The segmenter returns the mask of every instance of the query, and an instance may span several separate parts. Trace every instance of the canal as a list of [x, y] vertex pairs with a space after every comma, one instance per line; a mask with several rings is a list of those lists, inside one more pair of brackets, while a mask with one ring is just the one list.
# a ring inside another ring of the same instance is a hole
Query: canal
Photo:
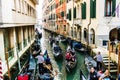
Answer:
[[[84, 62], [85, 54], [78, 52], [76, 52], [78, 61], [76, 67], [70, 72], [68, 72], [65, 68], [64, 58], [59, 60], [55, 60], [52, 54], [52, 49], [49, 43], [49, 41], [48, 37], [50, 34], [50, 33], [44, 30], [42, 30], [42, 36], [43, 36], [41, 40], [41, 47], [43, 52], [47, 49], [48, 52], [51, 59], [51, 61], [53, 65], [53, 69], [58, 71], [60, 73], [59, 78], [59, 80], [80, 80], [80, 68], [85, 76], [89, 73], [88, 72], [85, 66]], [[65, 55], [66, 47], [67, 49], [67, 44], [62, 43], [60, 42], [59, 44], [61, 47], [63, 51], [63, 55]]]

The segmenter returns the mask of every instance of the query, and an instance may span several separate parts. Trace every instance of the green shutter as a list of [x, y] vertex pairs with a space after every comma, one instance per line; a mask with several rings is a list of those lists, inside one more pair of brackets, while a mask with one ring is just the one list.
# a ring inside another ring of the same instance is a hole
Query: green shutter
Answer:
[[82, 4], [82, 19], [85, 19], [85, 6], [86, 5]]
[[62, 11], [61, 14], [62, 17], [64, 17], [64, 11]]
[[105, 1], [105, 7], [104, 12], [104, 16], [106, 16], [106, 0]]
[[[112, 0], [112, 14], [114, 17], [115, 15], [115, 11], [116, 5], [116, 0]], [[113, 15], [113, 14], [114, 14], [114, 15]]]
[[84, 19], [86, 19], [86, 1], [84, 4]]
[[71, 9], [69, 9], [69, 20], [71, 20]]
[[93, 18], [93, 0], [90, 0], [90, 18]]
[[96, 0], [94, 0], [94, 4], [93, 9], [94, 7], [94, 12], [92, 13], [94, 13], [93, 17], [96, 18]]
[[81, 9], [82, 13], [81, 16], [83, 20], [83, 4], [81, 4]]
[[76, 18], [76, 6], [73, 11], [74, 18]]
[[83, 5], [82, 3], [82, 19], [86, 19], [86, 5], [85, 1]]

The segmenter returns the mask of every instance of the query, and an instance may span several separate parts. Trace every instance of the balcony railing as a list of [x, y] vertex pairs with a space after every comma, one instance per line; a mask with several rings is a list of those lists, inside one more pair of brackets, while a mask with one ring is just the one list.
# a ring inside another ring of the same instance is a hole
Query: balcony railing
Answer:
[[27, 39], [26, 40], [25, 38], [23, 42], [25, 48], [27, 45]]
[[8, 58], [9, 60], [13, 58], [14, 56], [14, 48], [8, 48], [7, 53], [8, 51]]
[[22, 43], [18, 43], [18, 44], [17, 47], [18, 45], [17, 51], [18, 49], [18, 52], [22, 50]]
[[77, 25], [81, 25], [82, 23], [82, 19], [81, 18], [78, 18], [74, 19], [74, 24]]

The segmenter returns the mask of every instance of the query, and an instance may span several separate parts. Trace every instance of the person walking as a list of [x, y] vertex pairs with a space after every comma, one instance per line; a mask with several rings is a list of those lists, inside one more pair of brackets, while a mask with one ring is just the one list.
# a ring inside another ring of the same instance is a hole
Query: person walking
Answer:
[[94, 67], [91, 67], [90, 72], [90, 80], [98, 80], [97, 76], [97, 72], [96, 74]]
[[97, 70], [102, 70], [102, 65], [103, 59], [100, 52], [98, 52], [98, 54], [93, 58], [95, 59], [96, 57], [97, 63]]
[[39, 53], [41, 54], [36, 57], [38, 60], [37, 59], [37, 63], [39, 66], [39, 73], [42, 74], [43, 74], [44, 66], [43, 68], [44, 59], [43, 55], [45, 54], [41, 53]]

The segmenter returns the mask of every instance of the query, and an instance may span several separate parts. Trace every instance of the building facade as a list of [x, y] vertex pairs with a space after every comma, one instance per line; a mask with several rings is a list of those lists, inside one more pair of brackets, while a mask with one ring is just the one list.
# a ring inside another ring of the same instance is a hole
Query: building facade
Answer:
[[[60, 28], [58, 22], [61, 20], [59, 19], [63, 19], [62, 17], [58, 17], [58, 15], [61, 9], [59, 8], [57, 3], [61, 2], [59, 1], [65, 1], [63, 0], [56, 0], [56, 12], [57, 16], [54, 18], [56, 18], [55, 27], [57, 27], [57, 29], [58, 33], [66, 36], [67, 37], [69, 37], [77, 41], [81, 42], [87, 46], [91, 47], [91, 49], [98, 48], [102, 49], [97, 51], [101, 51], [104, 55], [105, 53], [109, 55], [109, 53], [107, 53], [101, 50], [105, 50], [109, 51], [111, 55], [110, 55], [111, 59], [117, 63], [118, 63], [118, 43], [120, 39], [120, 28], [119, 30], [120, 22], [120, 10], [119, 5], [120, 7], [120, 1], [118, 0], [66, 0], [65, 4], [66, 6], [64, 10], [66, 12], [64, 16], [66, 17], [66, 23], [63, 25], [66, 25], [66, 35], [63, 33], [61, 33], [61, 31], [64, 32], [63, 28], [60, 24]], [[110, 45], [109, 50], [108, 49], [108, 41], [110, 41]], [[49, 28], [50, 27], [46, 28], [49, 29]]]
[[0, 53], [1, 51], [0, 57], [2, 61], [2, 69], [3, 67], [2, 72], [4, 76], [6, 74], [8, 70], [7, 66], [7, 62], [6, 59], [8, 59], [9, 70], [10, 69], [11, 69], [13, 65], [17, 62], [18, 58], [18, 56], [21, 57], [26, 51], [34, 41], [35, 34], [34, 31], [34, 26], [36, 23], [36, 4], [38, 4], [38, 1], [36, 0], [1, 0], [0, 3], [0, 17], [1, 15], [0, 22], [0, 44], [1, 42]]

